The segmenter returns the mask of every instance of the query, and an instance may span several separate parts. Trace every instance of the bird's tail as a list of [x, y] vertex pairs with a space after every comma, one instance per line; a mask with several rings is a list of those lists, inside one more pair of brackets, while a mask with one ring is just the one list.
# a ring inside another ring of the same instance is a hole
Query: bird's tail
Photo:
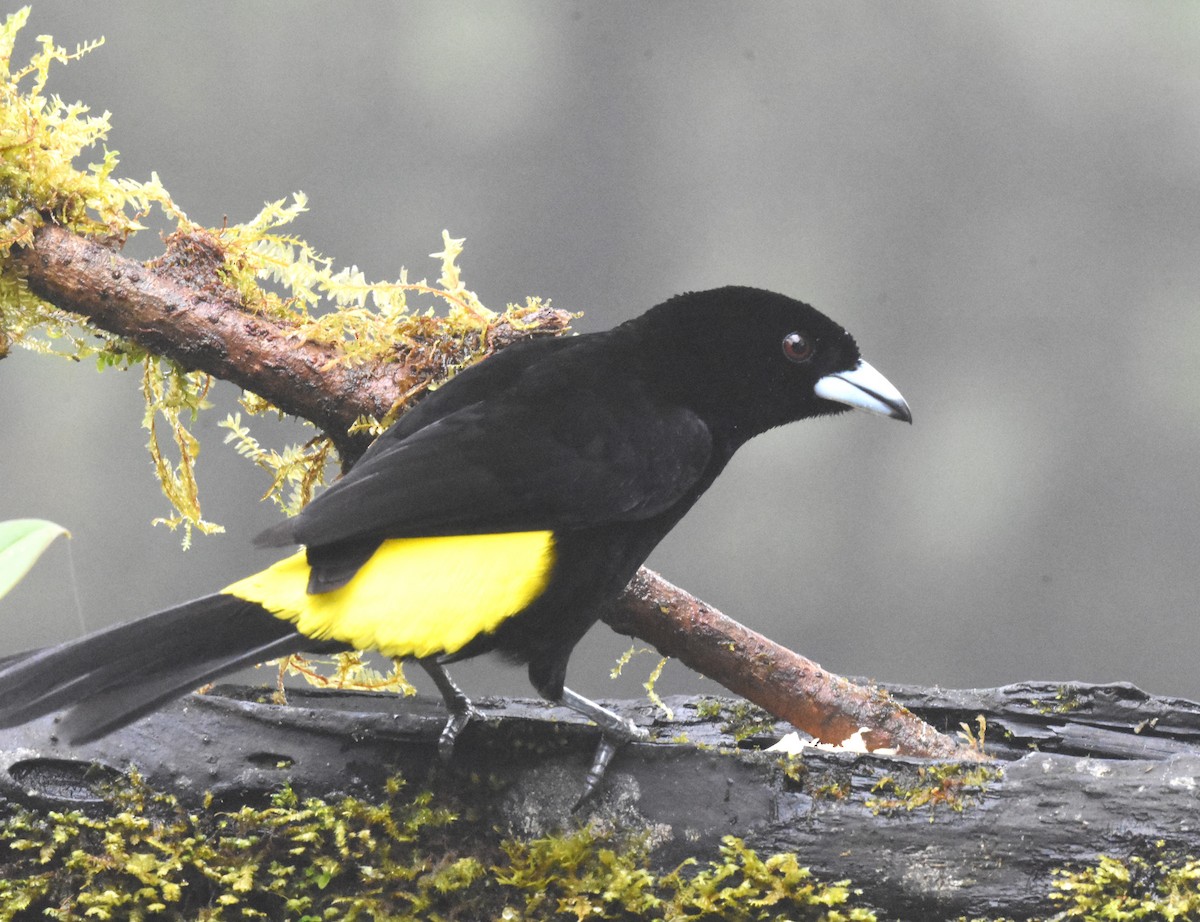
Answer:
[[0, 661], [0, 727], [11, 727], [58, 710], [69, 710], [57, 732], [70, 743], [88, 742], [136, 720], [159, 705], [239, 668], [323, 646], [296, 632], [291, 623], [276, 617], [259, 605], [220, 592], [79, 638], [73, 641]]

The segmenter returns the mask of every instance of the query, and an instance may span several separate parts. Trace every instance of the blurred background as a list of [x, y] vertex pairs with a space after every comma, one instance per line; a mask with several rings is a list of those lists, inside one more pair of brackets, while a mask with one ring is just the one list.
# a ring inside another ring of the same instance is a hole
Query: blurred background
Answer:
[[[15, 60], [26, 61], [40, 32], [68, 47], [104, 35], [105, 46], [52, 75], [49, 91], [111, 113], [120, 174], [142, 180], [155, 170], [189, 217], [211, 225], [250, 218], [264, 203], [303, 189], [312, 209], [295, 228], [321, 251], [378, 279], [437, 277], [442, 228], [465, 238], [464, 281], [493, 309], [535, 293], [583, 316], [576, 330], [601, 330], [681, 291], [740, 282], [778, 290], [811, 302], [854, 332], [866, 357], [901, 389], [915, 412], [912, 428], [862, 414], [792, 426], [753, 441], [649, 561], [670, 580], [836, 672], [882, 680], [971, 687], [1034, 679], [1133, 682], [1154, 693], [1200, 698], [1200, 464], [1200, 6], [1192, 2], [822, 3], [445, 2], [105, 4], [36, 0]], [[278, 555], [250, 548], [250, 537], [277, 519], [263, 473], [234, 456], [216, 425], [236, 405], [228, 385], [197, 424], [204, 512], [228, 530], [181, 552], [179, 536], [148, 523], [168, 511], [145, 450], [139, 378], [17, 351], [0, 365], [0, 518], [49, 517], [72, 531], [0, 605], [0, 652], [50, 643], [219, 588]], [[640, 656], [614, 684], [607, 673], [629, 641], [598, 625], [576, 652], [567, 682], [589, 696], [635, 695], [656, 659]], [[470, 694], [530, 693], [523, 672], [486, 660], [454, 671]], [[714, 687], [678, 664], [668, 666], [660, 691], [712, 691]], [[309, 437], [299, 426], [258, 424], [254, 430], [274, 446]], [[127, 252], [146, 259], [161, 249], [156, 234], [141, 234]]]

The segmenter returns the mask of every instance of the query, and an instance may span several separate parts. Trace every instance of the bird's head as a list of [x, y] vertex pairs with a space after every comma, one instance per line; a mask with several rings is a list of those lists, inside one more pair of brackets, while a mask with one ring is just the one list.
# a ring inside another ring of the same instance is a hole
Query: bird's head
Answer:
[[628, 324], [649, 346], [643, 353], [652, 366], [648, 371], [667, 385], [675, 399], [685, 403], [738, 444], [770, 428], [801, 419], [841, 413], [854, 407], [911, 423], [911, 411], [901, 394], [889, 381], [862, 358], [855, 340], [845, 329], [809, 305], [770, 291], [737, 286], [679, 295]]

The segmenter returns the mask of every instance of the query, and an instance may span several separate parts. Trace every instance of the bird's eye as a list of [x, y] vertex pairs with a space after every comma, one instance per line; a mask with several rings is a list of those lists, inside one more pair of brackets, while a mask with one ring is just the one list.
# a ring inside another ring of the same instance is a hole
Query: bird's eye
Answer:
[[782, 341], [782, 349], [786, 358], [793, 362], [800, 363], [804, 362], [811, 358], [814, 352], [814, 345], [809, 338], [798, 332], [791, 332]]

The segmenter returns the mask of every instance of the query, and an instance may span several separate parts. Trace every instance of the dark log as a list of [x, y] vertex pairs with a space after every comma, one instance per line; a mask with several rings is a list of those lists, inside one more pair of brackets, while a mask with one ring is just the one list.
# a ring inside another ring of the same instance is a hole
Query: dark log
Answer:
[[150, 784], [195, 805], [210, 791], [219, 805], [252, 802], [289, 781], [303, 794], [351, 793], [369, 796], [393, 772], [470, 803], [460, 834], [486, 852], [500, 831], [535, 836], [597, 818], [621, 828], [659, 830], [654, 862], [670, 869], [685, 857], [714, 858], [721, 836], [736, 834], [761, 854], [791, 851], [822, 880], [848, 879], [863, 892], [856, 900], [888, 918], [937, 920], [964, 917], [1048, 918], [1063, 907], [1049, 900], [1055, 869], [1087, 866], [1103, 855], [1154, 862], [1200, 853], [1200, 704], [1153, 697], [1131, 686], [1024, 683], [985, 691], [891, 688], [890, 694], [945, 733], [986, 718], [985, 746], [995, 763], [933, 763], [912, 758], [812, 750], [791, 758], [762, 750], [790, 728], [782, 722], [739, 742], [725, 728], [736, 703], [725, 701], [722, 715], [702, 720], [696, 711], [715, 711], [711, 701], [672, 698], [673, 722], [645, 703], [610, 703], [652, 730], [652, 742], [630, 745], [617, 754], [599, 797], [572, 814], [595, 743], [595, 731], [568, 712], [526, 700], [480, 700], [484, 717], [467, 727], [449, 766], [436, 759], [436, 740], [445, 716], [438, 701], [293, 689], [287, 707], [260, 702], [263, 691], [229, 686], [181, 701], [99, 742], [71, 750], [55, 740], [53, 718], [0, 734], [0, 796], [49, 810], [83, 806], [102, 810], [104, 782], [136, 765]]

